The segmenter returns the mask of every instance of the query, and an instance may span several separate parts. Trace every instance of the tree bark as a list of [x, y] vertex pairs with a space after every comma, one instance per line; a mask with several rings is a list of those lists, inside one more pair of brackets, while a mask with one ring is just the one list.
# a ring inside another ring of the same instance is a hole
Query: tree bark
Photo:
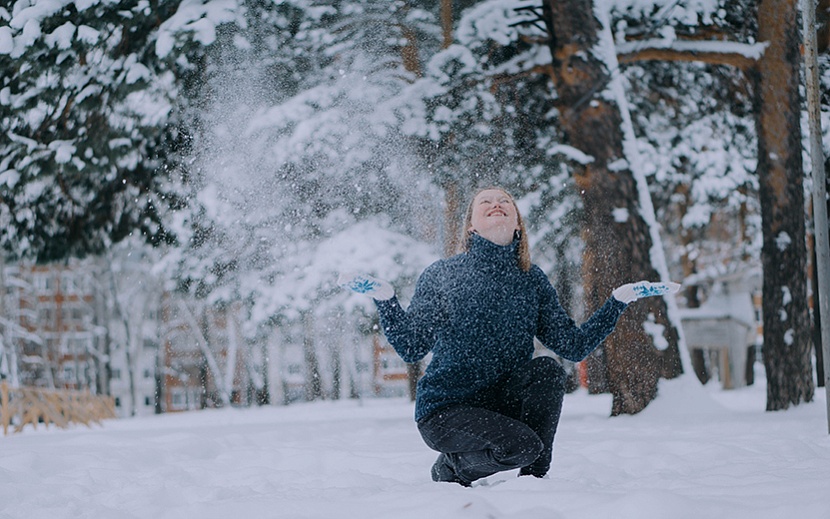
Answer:
[[440, 17], [442, 29], [442, 48], [445, 49], [449, 47], [452, 43], [453, 33], [453, 5], [452, 0], [440, 0]]
[[[418, 51], [418, 44], [415, 31], [401, 23], [402, 34], [407, 43], [401, 49], [401, 58], [405, 69], [420, 78], [423, 73]], [[452, 32], [452, 0], [441, 0], [440, 11], [443, 39], [442, 48], [446, 48], [451, 44]], [[417, 384], [423, 372], [423, 360], [406, 364], [408, 388], [409, 399], [414, 402], [416, 398]], [[444, 244], [445, 250], [450, 244], [445, 234]], [[445, 215], [445, 220], [449, 226], [451, 221]], [[446, 196], [448, 204], [450, 196], [447, 192]]]
[[818, 29], [817, 36], [818, 52], [821, 53], [827, 52], [828, 48], [830, 48], [830, 0], [818, 0], [816, 14], [816, 20]]
[[759, 41], [769, 43], [756, 71], [753, 75], [758, 133], [758, 170], [762, 219], [763, 243], [762, 249], [763, 287], [764, 362], [767, 375], [767, 410], [780, 410], [812, 399], [814, 394], [811, 359], [812, 350], [806, 288], [805, 210], [803, 194], [803, 172], [800, 125], [799, 70], [798, 0], [762, 0], [759, 5]]
[[[651, 262], [649, 251], [652, 244], [646, 223], [640, 214], [635, 180], [624, 158], [622, 120], [618, 107], [600, 95], [607, 80], [605, 68], [592, 51], [597, 42], [599, 25], [594, 17], [592, 0], [575, 0], [567, 3], [548, 0], [544, 6], [553, 62], [553, 78], [559, 98], [561, 121], [567, 143], [592, 157], [593, 161], [576, 173], [576, 183], [582, 197], [585, 212], [583, 277], [588, 311], [593, 311], [602, 305], [616, 286], [641, 279], [660, 279]], [[605, 340], [606, 375], [608, 387], [613, 396], [612, 415], [638, 413], [656, 396], [658, 380], [662, 373], [661, 354], [655, 347], [653, 339], [645, 332], [644, 325], [650, 313], [668, 331], [667, 342], [677, 344], [676, 332], [667, 320], [665, 301], [661, 298], [650, 298], [633, 304], [621, 318], [614, 333]], [[676, 354], [667, 364], [666, 373], [678, 373], [680, 357]]]

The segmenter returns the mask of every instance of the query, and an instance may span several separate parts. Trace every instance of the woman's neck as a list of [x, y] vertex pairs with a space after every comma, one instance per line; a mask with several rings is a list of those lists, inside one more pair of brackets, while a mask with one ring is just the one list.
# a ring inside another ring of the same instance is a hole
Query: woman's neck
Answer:
[[514, 231], [509, 229], [495, 228], [491, 229], [488, 229], [484, 231], [476, 231], [477, 234], [483, 238], [495, 244], [502, 246], [510, 245], [514, 239]]
[[499, 245], [478, 234], [473, 234], [472, 241], [469, 252], [473, 257], [490, 262], [500, 263], [516, 261], [516, 250], [517, 242], [514, 241], [506, 245]]

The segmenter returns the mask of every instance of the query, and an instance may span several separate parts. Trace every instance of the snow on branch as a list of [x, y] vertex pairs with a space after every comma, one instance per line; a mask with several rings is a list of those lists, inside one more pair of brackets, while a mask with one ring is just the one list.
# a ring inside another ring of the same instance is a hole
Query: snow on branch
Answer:
[[229, 23], [236, 20], [240, 8], [234, 0], [185, 0], [180, 3], [176, 12], [173, 16], [161, 23], [156, 44], [156, 55], [161, 58], [168, 56], [175, 46], [178, 34], [191, 33], [194, 40], [204, 45], [209, 45], [216, 40], [216, 27], [224, 23]]
[[572, 146], [560, 144], [557, 144], [547, 151], [547, 156], [563, 155], [568, 159], [583, 165], [591, 164], [595, 159], [591, 156]]
[[617, 44], [616, 48], [619, 62], [624, 63], [649, 60], [678, 61], [701, 61], [709, 63], [733, 65], [740, 68], [747, 68], [755, 64], [762, 56], [768, 44], [764, 42], [752, 44], [747, 44], [736, 42], [714, 41], [688, 41], [680, 40], [653, 39], [647, 40]]

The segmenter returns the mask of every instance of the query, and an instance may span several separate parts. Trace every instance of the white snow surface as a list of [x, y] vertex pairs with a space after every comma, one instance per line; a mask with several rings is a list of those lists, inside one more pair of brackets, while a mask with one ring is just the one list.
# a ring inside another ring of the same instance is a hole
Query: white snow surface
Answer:
[[826, 519], [830, 510], [830, 448], [823, 390], [816, 392], [816, 401], [781, 412], [764, 412], [765, 390], [763, 380], [740, 390], [722, 391], [711, 383], [704, 388], [688, 375], [678, 381], [662, 382], [658, 399], [639, 415], [609, 418], [610, 395], [567, 394], [549, 478], [518, 478], [516, 471], [497, 474], [470, 488], [430, 481], [429, 468], [437, 455], [424, 445], [412, 420], [413, 406], [407, 399], [375, 399], [332, 401], [247, 409], [226, 409], [107, 421], [102, 426], [28, 430], [0, 439], [0, 518], [221, 518], [234, 517], [326, 519], [427, 519], [451, 518], [542, 519], [633, 518]]

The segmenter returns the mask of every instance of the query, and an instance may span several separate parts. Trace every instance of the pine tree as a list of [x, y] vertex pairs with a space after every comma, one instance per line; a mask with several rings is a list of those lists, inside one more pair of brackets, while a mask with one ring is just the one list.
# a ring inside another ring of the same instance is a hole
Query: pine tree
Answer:
[[142, 233], [152, 243], [169, 239], [161, 217], [167, 180], [160, 173], [166, 119], [171, 109], [172, 77], [156, 66], [153, 51], [153, 29], [165, 9], [154, 11], [149, 2], [91, 3], [16, 2], [11, 12], [0, 8], [0, 18], [8, 23], [0, 28], [0, 68], [5, 71], [0, 88], [0, 198], [0, 242], [9, 255], [34, 257], [42, 261], [99, 252], [131, 233]]

